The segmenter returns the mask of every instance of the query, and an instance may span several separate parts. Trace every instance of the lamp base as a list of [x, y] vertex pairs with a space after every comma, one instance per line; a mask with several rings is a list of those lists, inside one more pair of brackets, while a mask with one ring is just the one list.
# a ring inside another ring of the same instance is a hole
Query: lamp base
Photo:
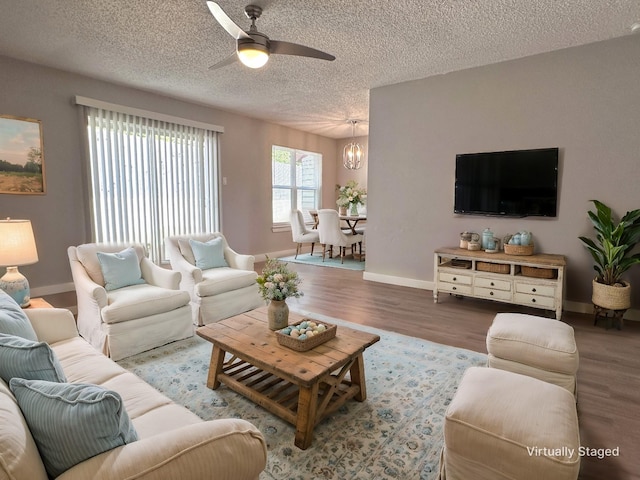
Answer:
[[18, 266], [14, 267], [7, 267], [7, 272], [0, 280], [0, 289], [4, 291], [15, 300], [17, 304], [24, 308], [28, 307], [30, 304], [30, 290], [28, 281], [18, 270]]

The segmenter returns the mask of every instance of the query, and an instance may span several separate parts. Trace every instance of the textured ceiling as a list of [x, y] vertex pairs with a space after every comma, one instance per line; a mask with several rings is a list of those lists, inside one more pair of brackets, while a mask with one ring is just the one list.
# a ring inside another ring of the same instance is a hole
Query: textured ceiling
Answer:
[[[264, 69], [252, 70], [236, 63], [214, 71], [207, 68], [232, 54], [236, 41], [213, 19], [204, 0], [0, 0], [0, 54], [235, 112], [333, 138], [351, 137], [350, 119], [361, 120], [355, 135], [367, 134], [368, 89], [627, 35], [633, 22], [640, 22], [640, 0], [254, 0], [264, 11], [256, 26], [272, 39], [303, 44], [336, 55], [334, 62], [283, 55], [274, 55]], [[242, 11], [249, 1], [219, 0], [220, 7], [240, 26], [247, 29], [250, 23]]]

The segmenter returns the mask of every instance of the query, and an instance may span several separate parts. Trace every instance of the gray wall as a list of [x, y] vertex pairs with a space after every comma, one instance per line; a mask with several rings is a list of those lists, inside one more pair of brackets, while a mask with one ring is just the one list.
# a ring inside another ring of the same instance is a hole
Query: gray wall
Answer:
[[323, 153], [323, 204], [332, 205], [335, 199], [337, 141], [332, 139], [310, 134], [258, 120], [64, 72], [0, 57], [0, 113], [42, 120], [47, 193], [43, 196], [0, 194], [0, 217], [25, 218], [32, 220], [40, 261], [36, 264], [20, 268], [38, 294], [57, 293], [71, 278], [66, 252], [67, 246], [90, 242], [83, 166], [85, 161], [82, 144], [82, 129], [77, 106], [72, 103], [76, 95], [224, 126], [225, 130], [221, 140], [221, 175], [227, 177], [228, 184], [222, 187], [222, 229], [233, 248], [242, 253], [260, 254], [293, 248], [290, 232], [271, 233], [271, 148], [273, 144]]
[[[368, 171], [367, 278], [396, 280], [417, 286], [428, 286], [433, 280], [433, 250], [441, 246], [456, 246], [461, 231], [481, 231], [488, 227], [501, 236], [523, 229], [533, 231], [538, 252], [564, 254], [568, 259], [566, 296], [569, 301], [590, 303], [591, 280], [594, 276], [591, 257], [576, 237], [593, 233], [586, 214], [592, 198], [604, 201], [619, 214], [640, 207], [640, 38], [636, 35], [599, 43], [371, 90]], [[553, 219], [512, 219], [453, 215], [455, 155], [459, 153], [537, 148], [560, 147], [558, 217]], [[635, 267], [628, 276], [635, 284], [635, 307], [640, 303], [640, 267]]]

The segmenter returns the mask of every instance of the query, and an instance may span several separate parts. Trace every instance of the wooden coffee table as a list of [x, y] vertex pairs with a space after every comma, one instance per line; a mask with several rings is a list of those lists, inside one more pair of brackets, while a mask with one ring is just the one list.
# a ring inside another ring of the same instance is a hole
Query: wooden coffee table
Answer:
[[[338, 326], [336, 337], [306, 352], [298, 352], [278, 344], [275, 333], [268, 328], [267, 307], [258, 309], [198, 328], [197, 335], [213, 343], [212, 353], [207, 382], [207, 386], [215, 390], [222, 383], [296, 427], [295, 445], [303, 450], [311, 446], [314, 426], [352, 398], [362, 403], [366, 398], [365, 373], [363, 355], [365, 349], [381, 339], [377, 335]], [[292, 312], [289, 317], [290, 325], [306, 318]]]

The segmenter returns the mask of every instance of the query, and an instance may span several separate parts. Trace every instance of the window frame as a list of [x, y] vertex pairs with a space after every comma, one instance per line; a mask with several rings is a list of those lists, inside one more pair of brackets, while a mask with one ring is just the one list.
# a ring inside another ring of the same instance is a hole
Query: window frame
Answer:
[[[271, 205], [272, 227], [272, 232], [290, 231], [290, 220], [274, 221], [274, 190], [290, 190], [290, 198], [291, 210], [300, 209], [307, 224], [312, 225], [313, 220], [309, 213], [301, 209], [297, 204], [299, 191], [315, 192], [314, 201], [316, 210], [320, 208], [322, 195], [322, 171], [323, 157], [322, 153], [282, 146], [282, 145], [272, 145], [271, 166]], [[297, 186], [297, 178], [298, 160], [306, 156], [314, 156], [317, 183], [315, 187], [301, 186]], [[275, 163], [275, 153], [278, 151], [285, 151], [289, 153], [289, 162], [290, 166], [289, 177], [292, 185], [276, 184], [275, 181], [274, 169]]]

